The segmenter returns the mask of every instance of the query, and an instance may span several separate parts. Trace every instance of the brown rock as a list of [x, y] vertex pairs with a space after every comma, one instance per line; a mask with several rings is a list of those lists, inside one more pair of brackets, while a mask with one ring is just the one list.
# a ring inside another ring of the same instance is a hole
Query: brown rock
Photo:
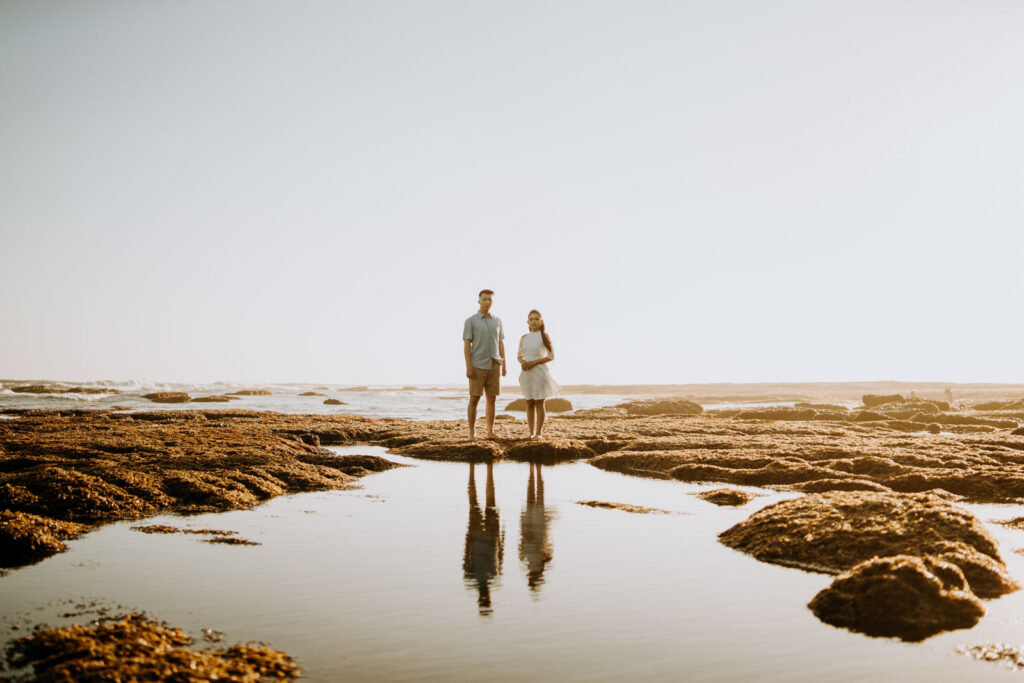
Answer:
[[237, 400], [237, 397], [235, 397], [224, 395], [209, 395], [211, 396], [196, 397], [191, 399], [192, 402], [200, 403], [209, 402], [228, 402], [232, 400]]
[[695, 402], [680, 398], [662, 398], [647, 400], [627, 402], [616, 406], [624, 409], [627, 414], [652, 416], [659, 415], [698, 415], [703, 412], [703, 408]]
[[306, 391], [308, 392], [303, 392], [298, 395], [300, 396], [324, 396], [326, 395], [315, 391]]
[[577, 504], [596, 508], [613, 509], [640, 514], [678, 514], [670, 511], [623, 503], [590, 500], [588, 501], [573, 501]]
[[182, 392], [154, 392], [143, 395], [142, 397], [156, 403], [186, 403], [190, 401], [190, 397], [188, 393]]
[[240, 645], [209, 651], [188, 649], [194, 640], [180, 630], [148, 619], [144, 614], [129, 614], [112, 623], [94, 623], [89, 626], [75, 625], [56, 628], [38, 628], [30, 635], [13, 641], [7, 652], [8, 663], [13, 667], [32, 667], [32, 679], [43, 681], [200, 681], [218, 680], [249, 681], [295, 679], [301, 672], [289, 655], [260, 646]]
[[44, 385], [24, 385], [20, 386], [9, 387], [11, 391], [17, 393], [31, 393], [35, 394], [50, 393], [61, 393], [62, 390]]
[[60, 521], [26, 513], [3, 510], [0, 514], [0, 567], [15, 567], [35, 562], [65, 550], [66, 546], [63, 541], [75, 538], [87, 530], [89, 526]]
[[337, 399], [332, 398], [328, 398], [322, 403], [325, 405], [346, 405], [346, 403]]
[[884, 395], [865, 394], [862, 398], [863, 405], [867, 408], [871, 408], [879, 405], [897, 403], [904, 403], [907, 399], [900, 394]]
[[233, 392], [230, 392], [230, 395], [243, 396], [267, 396], [272, 395], [272, 392], [265, 390], [251, 390], [241, 390]]
[[830, 586], [817, 594], [808, 606], [819, 619], [832, 625], [878, 637], [895, 637], [909, 641], [919, 641], [946, 630], [969, 628], [976, 624], [985, 613], [983, 605], [966, 587], [963, 576], [956, 566], [933, 558], [899, 555], [869, 560], [857, 565], [837, 577]]
[[545, 464], [551, 464], [589, 458], [596, 454], [583, 442], [552, 438], [543, 438], [543, 439], [519, 441], [508, 446], [505, 450], [505, 457], [512, 460]]
[[756, 495], [744, 491], [733, 489], [721, 488], [694, 494], [696, 497], [719, 506], [741, 506], [753, 499]]
[[826, 573], [837, 573], [873, 558], [900, 555], [936, 555], [959, 566], [976, 594], [991, 597], [1017, 590], [1020, 586], [1009, 577], [997, 549], [996, 541], [969, 512], [933, 495], [868, 492], [831, 492], [809, 495], [769, 506], [719, 535], [722, 544], [752, 555], [762, 561]]

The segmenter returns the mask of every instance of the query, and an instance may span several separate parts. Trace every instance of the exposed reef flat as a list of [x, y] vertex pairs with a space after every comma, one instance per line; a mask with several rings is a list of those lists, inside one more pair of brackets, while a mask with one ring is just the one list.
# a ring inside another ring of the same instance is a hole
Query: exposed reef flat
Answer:
[[316, 433], [309, 432], [304, 417], [245, 412], [152, 412], [128, 414], [102, 411], [70, 411], [31, 414], [0, 424], [0, 543], [7, 566], [21, 566], [63, 550], [63, 542], [102, 522], [141, 518], [162, 513], [195, 513], [249, 508], [280, 494], [349, 487], [357, 477], [395, 465], [375, 456], [340, 457], [320, 447], [320, 437], [338, 443], [350, 440], [349, 428], [358, 429], [364, 422], [360, 417], [344, 422], [321, 420]]

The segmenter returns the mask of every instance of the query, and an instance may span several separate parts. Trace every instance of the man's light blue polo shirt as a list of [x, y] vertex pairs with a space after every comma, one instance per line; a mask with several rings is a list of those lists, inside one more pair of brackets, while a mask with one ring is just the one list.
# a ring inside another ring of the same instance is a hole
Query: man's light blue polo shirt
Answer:
[[492, 359], [500, 364], [504, 362], [499, 351], [499, 342], [503, 341], [504, 337], [502, 324], [499, 318], [491, 315], [485, 316], [479, 312], [465, 320], [463, 339], [471, 341], [471, 363], [473, 367], [489, 370], [492, 366]]

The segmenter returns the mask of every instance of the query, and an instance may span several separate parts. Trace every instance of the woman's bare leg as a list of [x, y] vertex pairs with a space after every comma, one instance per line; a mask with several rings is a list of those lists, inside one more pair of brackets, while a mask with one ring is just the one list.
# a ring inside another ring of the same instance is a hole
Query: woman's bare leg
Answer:
[[531, 439], [534, 435], [535, 423], [535, 409], [537, 401], [533, 400], [527, 400], [527, 418], [529, 430], [529, 436]]
[[536, 431], [535, 433], [538, 438], [542, 436], [542, 431], [546, 415], [545, 404], [545, 400], [542, 399], [535, 402], [536, 404], [536, 415], [535, 419], [536, 423]]

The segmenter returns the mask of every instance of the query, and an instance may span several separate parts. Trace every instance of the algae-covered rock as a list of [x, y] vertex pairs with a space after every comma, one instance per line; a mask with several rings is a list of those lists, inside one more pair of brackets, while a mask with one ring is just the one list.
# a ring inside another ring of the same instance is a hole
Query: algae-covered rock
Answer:
[[324, 405], [346, 405], [346, 403], [340, 400], [332, 398], [325, 399], [323, 402]]
[[977, 594], [992, 597], [1020, 588], [1007, 574], [994, 538], [971, 513], [937, 496], [926, 494], [898, 494], [878, 492], [830, 492], [809, 495], [769, 506], [720, 534], [718, 539], [725, 545], [752, 555], [762, 561], [827, 573], [838, 573], [873, 558], [900, 555], [937, 555], [959, 566]]
[[512, 460], [545, 464], [552, 464], [594, 457], [595, 452], [583, 442], [553, 438], [545, 438], [536, 440], [522, 441], [512, 444], [506, 448], [505, 457]]
[[696, 493], [696, 497], [719, 506], [741, 506], [753, 499], [756, 495], [747, 492], [735, 489], [722, 488]]
[[183, 392], [155, 392], [142, 395], [142, 397], [156, 403], [186, 403], [190, 401], [190, 394]]
[[192, 398], [191, 401], [196, 403], [213, 402], [219, 403], [228, 402], [232, 400], [237, 400], [237, 397], [222, 395], [212, 395], [206, 396]]
[[703, 411], [703, 407], [692, 401], [681, 398], [664, 398], [629, 402], [619, 405], [627, 414], [652, 416], [661, 415], [700, 415]]
[[89, 626], [77, 625], [55, 628], [38, 628], [30, 635], [13, 641], [6, 651], [7, 662], [14, 667], [31, 667], [33, 681], [194, 681], [227, 680], [236, 681], [291, 680], [299, 676], [300, 670], [290, 655], [261, 646], [239, 645], [208, 651], [190, 649], [193, 639], [179, 629], [148, 619], [145, 614], [129, 614], [110, 623], [95, 622]]
[[963, 576], [955, 565], [933, 558], [899, 555], [869, 560], [853, 567], [836, 578], [830, 586], [817, 594], [808, 606], [818, 618], [829, 624], [876, 637], [895, 637], [909, 641], [919, 641], [943, 631], [973, 627], [985, 613], [982, 603], [967, 587]]
[[75, 538], [89, 528], [85, 525], [63, 521], [26, 513], [3, 510], [0, 514], [0, 567], [16, 567], [35, 562], [65, 550], [66, 546], [63, 541]]

